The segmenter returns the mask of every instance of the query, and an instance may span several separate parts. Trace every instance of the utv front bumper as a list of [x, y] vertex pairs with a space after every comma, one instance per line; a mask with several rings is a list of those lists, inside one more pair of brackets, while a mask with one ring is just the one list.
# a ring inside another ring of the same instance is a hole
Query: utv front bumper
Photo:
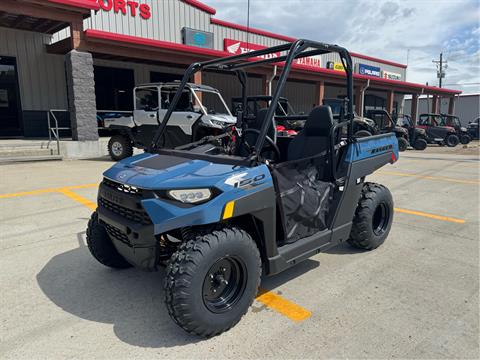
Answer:
[[104, 226], [116, 249], [129, 263], [136, 267], [151, 271], [156, 269], [158, 248], [158, 243], [154, 234], [154, 227], [150, 218], [142, 207], [141, 202], [144, 198], [148, 198], [153, 195], [147, 191], [126, 187], [118, 183], [105, 179], [100, 186], [98, 196], [98, 206], [97, 211], [100, 223]]

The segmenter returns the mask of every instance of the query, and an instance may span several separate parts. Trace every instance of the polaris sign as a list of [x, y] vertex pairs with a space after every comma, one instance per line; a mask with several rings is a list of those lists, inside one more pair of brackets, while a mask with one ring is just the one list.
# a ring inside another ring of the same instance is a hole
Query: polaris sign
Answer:
[[381, 71], [380, 67], [373, 66], [359, 63], [357, 65], [357, 72], [362, 75], [364, 75], [376, 77], [382, 77], [381, 75]]

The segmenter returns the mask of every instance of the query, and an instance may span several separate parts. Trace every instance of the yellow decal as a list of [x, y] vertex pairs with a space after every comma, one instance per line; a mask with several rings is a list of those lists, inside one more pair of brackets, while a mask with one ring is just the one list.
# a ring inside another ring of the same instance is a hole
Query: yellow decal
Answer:
[[227, 219], [232, 217], [233, 216], [234, 208], [234, 201], [231, 201], [227, 203], [224, 210], [223, 219]]

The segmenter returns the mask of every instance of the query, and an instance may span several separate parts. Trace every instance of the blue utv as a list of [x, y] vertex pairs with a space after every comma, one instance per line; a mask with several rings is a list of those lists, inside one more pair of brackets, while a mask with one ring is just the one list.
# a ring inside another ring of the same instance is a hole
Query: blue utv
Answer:
[[[365, 250], [375, 249], [384, 242], [390, 231], [394, 213], [391, 192], [382, 185], [364, 181], [367, 176], [388, 163], [394, 163], [398, 157], [398, 143], [393, 133], [357, 138], [353, 134], [353, 90], [352, 61], [348, 51], [340, 46], [305, 40], [298, 41], [243, 54], [192, 64], [187, 70], [148, 151], [143, 154], [125, 159], [106, 171], [98, 192], [98, 207], [88, 223], [87, 240], [90, 252], [100, 263], [113, 268], [135, 267], [151, 271], [167, 265], [164, 285], [166, 306], [175, 323], [190, 333], [210, 337], [226, 331], [236, 324], [247, 311], [258, 291], [261, 274], [274, 275], [308, 258], [344, 242]], [[169, 120], [189, 79], [200, 70], [217, 70], [235, 73], [241, 86], [244, 110], [246, 106], [246, 69], [282, 62], [282, 70], [269, 107], [259, 111], [254, 119], [246, 120], [240, 111], [235, 127], [221, 135], [206, 137], [193, 143], [170, 149], [160, 147]], [[347, 98], [342, 116], [335, 121], [329, 106], [317, 106], [307, 115], [298, 115], [298, 120], [304, 120], [304, 127], [296, 136], [277, 136], [275, 129], [275, 111], [295, 59], [324, 54], [337, 52], [346, 71]], [[280, 57], [268, 56], [280, 52]]]

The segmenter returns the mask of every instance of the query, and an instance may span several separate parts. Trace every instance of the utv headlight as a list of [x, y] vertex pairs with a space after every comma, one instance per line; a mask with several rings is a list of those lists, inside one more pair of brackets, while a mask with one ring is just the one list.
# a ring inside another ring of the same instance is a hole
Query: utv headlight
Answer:
[[187, 203], [192, 204], [203, 202], [208, 200], [212, 197], [212, 192], [208, 189], [183, 189], [181, 190], [172, 190], [168, 191], [168, 195], [172, 198], [183, 203]]

